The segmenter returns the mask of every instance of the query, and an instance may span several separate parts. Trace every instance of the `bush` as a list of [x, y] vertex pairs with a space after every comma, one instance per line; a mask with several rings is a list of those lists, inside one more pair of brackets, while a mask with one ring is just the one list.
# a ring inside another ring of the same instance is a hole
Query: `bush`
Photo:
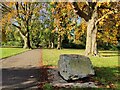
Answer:
[[4, 47], [22, 47], [22, 43], [17, 41], [10, 41], [8, 42], [1, 42], [1, 46]]

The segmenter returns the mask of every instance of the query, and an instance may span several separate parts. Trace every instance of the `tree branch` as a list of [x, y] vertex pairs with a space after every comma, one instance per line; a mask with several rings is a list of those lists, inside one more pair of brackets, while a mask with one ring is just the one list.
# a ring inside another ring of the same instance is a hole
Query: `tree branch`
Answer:
[[79, 16], [83, 18], [87, 21], [89, 20], [89, 19], [88, 15], [83, 12], [78, 6], [77, 2], [73, 2], [72, 5], [73, 3], [73, 7], [76, 12]]
[[19, 29], [20, 29], [22, 28], [14, 24], [11, 24], [14, 26], [18, 28]]
[[112, 8], [110, 7], [104, 6], [106, 5], [100, 5], [102, 6], [98, 7], [98, 9], [107, 9], [112, 10]]
[[4, 3], [0, 3], [1, 11], [2, 11], [2, 15], [4, 15], [10, 12], [11, 12], [11, 8], [9, 7]]
[[109, 11], [109, 12], [105, 14], [96, 21], [95, 24], [99, 24], [97, 23], [102, 20], [104, 18], [106, 18], [104, 17], [110, 14], [111, 14], [115, 13], [113, 11]]
[[15, 4], [17, 12], [17, 16], [20, 18], [21, 18], [19, 14], [19, 5], [17, 1]]
[[21, 2], [22, 9], [25, 11], [25, 6], [22, 5], [25, 5]]
[[25, 37], [24, 33], [22, 32], [21, 27], [18, 26], [14, 24], [11, 24], [14, 26], [18, 28], [18, 32], [19, 32], [22, 38]]

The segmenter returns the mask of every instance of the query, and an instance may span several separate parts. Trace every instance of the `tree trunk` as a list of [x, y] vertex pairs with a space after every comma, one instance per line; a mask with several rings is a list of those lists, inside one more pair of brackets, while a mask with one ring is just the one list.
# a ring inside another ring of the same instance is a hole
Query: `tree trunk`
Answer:
[[51, 48], [51, 41], [49, 41], [48, 49], [49, 48]]
[[97, 37], [97, 27], [96, 24], [94, 30], [93, 28], [92, 37], [92, 47], [91, 51], [92, 49], [91, 54], [95, 56], [98, 55], [97, 44], [97, 39], [96, 41]]
[[22, 35], [20, 36], [23, 38], [24, 44], [23, 48], [26, 48], [24, 49], [29, 48], [30, 49], [31, 48], [30, 43], [28, 38], [28, 34], [24, 35], [26, 36]]
[[58, 41], [57, 48], [58, 50], [61, 49], [61, 35], [58, 35]]
[[29, 35], [28, 32], [25, 36], [18, 28], [18, 31], [24, 42], [24, 44], [23, 48], [31, 48]]
[[97, 10], [94, 10], [94, 14], [93, 12], [91, 19], [86, 23], [88, 24], [87, 28], [87, 32], [86, 45], [85, 55], [87, 56], [92, 55], [96, 56], [97, 54], [98, 56], [97, 45], [96, 39], [97, 33], [97, 27], [96, 22], [98, 14], [97, 15]]
[[23, 48], [28, 48], [28, 44], [27, 40], [28, 42], [27, 37], [23, 36], [25, 37], [22, 37], [24, 41], [24, 45]]
[[30, 48], [28, 49], [32, 48], [30, 42], [30, 36], [28, 31], [27, 42], [27, 48]]
[[29, 21], [27, 19], [26, 23], [27, 35], [26, 33], [27, 41], [27, 47], [25, 48], [30, 48], [28, 49], [32, 48], [30, 42], [30, 35], [29, 24], [28, 23]]
[[91, 35], [93, 26], [93, 20], [89, 20], [87, 24], [88, 24], [87, 27], [87, 33], [86, 42], [86, 46], [85, 55], [88, 56], [91, 52], [91, 48], [92, 42], [91, 44], [92, 39], [91, 41], [92, 37]]
[[51, 42], [51, 47], [53, 50], [54, 46], [54, 42]]
[[54, 34], [52, 34], [51, 41], [51, 47], [53, 50], [54, 46]]

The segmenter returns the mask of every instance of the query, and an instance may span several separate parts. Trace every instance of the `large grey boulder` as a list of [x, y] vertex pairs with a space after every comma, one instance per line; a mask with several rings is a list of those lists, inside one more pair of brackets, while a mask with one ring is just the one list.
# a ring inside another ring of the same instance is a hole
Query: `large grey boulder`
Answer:
[[81, 78], [88, 77], [90, 75], [94, 75], [95, 74], [93, 69], [92, 64], [89, 58], [85, 56], [73, 54], [64, 54], [60, 55], [60, 58], [58, 62], [58, 70], [61, 76], [66, 80], [76, 80]]

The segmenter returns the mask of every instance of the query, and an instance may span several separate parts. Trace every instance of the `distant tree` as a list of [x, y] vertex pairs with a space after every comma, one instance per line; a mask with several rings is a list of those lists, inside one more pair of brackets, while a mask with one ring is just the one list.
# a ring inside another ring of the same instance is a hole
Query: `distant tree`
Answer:
[[[10, 18], [9, 17], [11, 17], [11, 15], [8, 13], [11, 12], [11, 8], [2, 3], [0, 3], [0, 10], [2, 12], [2, 18], [0, 18], [1, 20], [0, 20], [0, 24], [1, 24], [2, 28], [0, 29], [2, 34], [1, 34], [2, 35], [2, 42], [6, 42], [7, 40], [6, 40], [6, 30], [8, 27], [10, 23], [9, 23]], [[6, 16], [6, 14], [8, 15]], [[10, 16], [8, 17], [8, 16]], [[4, 9], [3, 8], [4, 8]], [[4, 18], [4, 19], [3, 19]]]
[[86, 39], [86, 35], [87, 25], [84, 19], [83, 18], [80, 22], [80, 24], [76, 26], [74, 33], [75, 34], [74, 43], [79, 44], [85, 45]]
[[73, 8], [72, 8], [70, 3], [64, 2], [65, 3], [61, 2], [55, 2], [57, 3], [53, 3], [53, 8], [51, 8], [53, 13], [54, 21], [54, 28], [53, 32], [57, 33], [57, 43], [58, 41], [57, 45], [57, 49], [61, 49], [62, 45], [62, 41], [64, 37], [64, 35], [68, 35], [72, 29], [73, 30], [75, 27], [74, 28], [75, 24], [75, 21], [76, 17], [74, 11], [73, 13]]
[[[15, 3], [9, 2], [11, 3], [3, 3], [1, 4], [3, 11], [3, 12], [8, 11], [8, 13], [5, 15], [4, 16], [2, 19], [2, 21], [5, 21], [7, 16], [7, 21], [9, 21], [4, 23], [7, 23], [9, 22], [12, 23], [12, 25], [16, 27], [18, 31], [24, 42], [24, 47], [22, 48], [31, 48], [30, 37], [30, 35], [31, 27], [34, 21], [34, 17], [39, 16], [40, 4], [39, 4], [35, 2], [13, 2]], [[9, 11], [5, 8], [7, 7], [7, 8], [11, 8], [10, 9]]]

